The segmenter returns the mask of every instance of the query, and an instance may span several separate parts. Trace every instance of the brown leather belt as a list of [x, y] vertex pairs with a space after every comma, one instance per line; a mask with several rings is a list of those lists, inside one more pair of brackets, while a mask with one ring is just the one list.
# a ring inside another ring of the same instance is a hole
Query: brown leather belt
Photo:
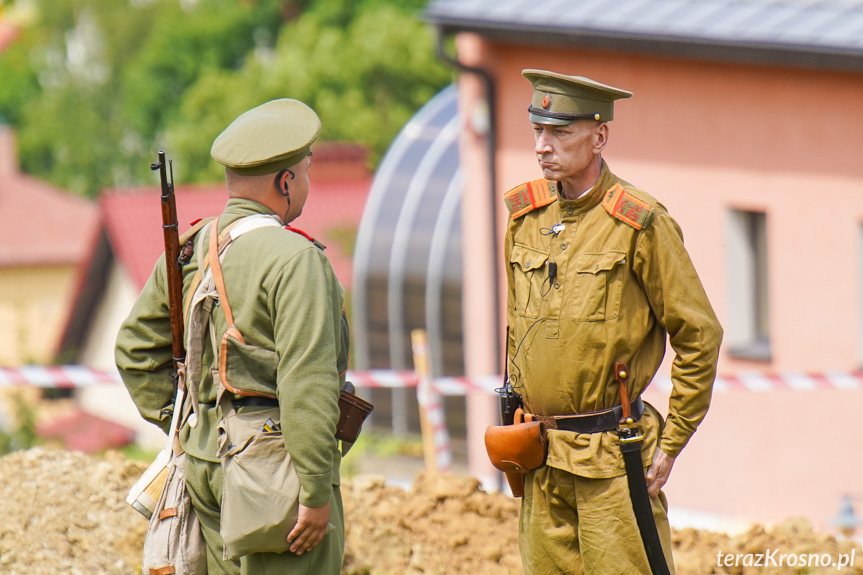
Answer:
[[[543, 421], [548, 428], [587, 434], [616, 430], [618, 426], [618, 421], [622, 418], [623, 412], [622, 404], [609, 409], [573, 415], [548, 416], [532, 415], [533, 420]], [[639, 396], [631, 404], [631, 417], [637, 421], [644, 413], [644, 403]]]

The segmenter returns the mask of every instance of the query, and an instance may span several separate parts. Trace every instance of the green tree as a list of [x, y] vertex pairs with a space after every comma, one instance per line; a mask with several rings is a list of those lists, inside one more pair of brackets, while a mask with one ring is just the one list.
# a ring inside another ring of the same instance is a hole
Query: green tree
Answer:
[[31, 60], [38, 44], [31, 35], [19, 40], [0, 55], [0, 113], [0, 123], [15, 125], [20, 124], [23, 110], [27, 102], [37, 98], [40, 93], [40, 86], [37, 72]]
[[[0, 108], [18, 130], [20, 159], [25, 170], [81, 194], [93, 194], [98, 188], [113, 184], [128, 160], [123, 143], [126, 123], [116, 106], [122, 76], [116, 72], [123, 66], [122, 55], [134, 49], [144, 32], [128, 14], [138, 16], [146, 12], [144, 8], [130, 10], [128, 5], [108, 0], [40, 0], [35, 3], [37, 8], [37, 22], [23, 29], [21, 40], [0, 56], [0, 75], [4, 75], [20, 57], [20, 49], [28, 54], [29, 74], [18, 72], [19, 83], [23, 83], [28, 92], [15, 98], [0, 94]], [[35, 88], [31, 79], [38, 79]]]
[[0, 54], [0, 118], [18, 129], [20, 157], [24, 170], [78, 193], [92, 196], [107, 187], [154, 182], [147, 166], [156, 149], [165, 148], [175, 159], [177, 181], [212, 181], [221, 177], [221, 172], [208, 157], [209, 145], [228, 122], [245, 109], [276, 97], [294, 97], [309, 103], [323, 118], [325, 139], [357, 141], [368, 145], [376, 162], [401, 127], [419, 107], [450, 80], [451, 73], [434, 57], [430, 29], [416, 17], [426, 0], [87, 0], [35, 0], [37, 20], [23, 31], [15, 45]]
[[434, 56], [432, 32], [410, 10], [379, 1], [356, 3], [346, 25], [332, 5], [347, 3], [337, 0], [312, 9], [281, 30], [277, 44], [272, 52], [251, 54], [242, 69], [232, 72], [214, 70], [204, 75], [184, 96], [179, 121], [168, 131], [167, 140], [182, 164], [188, 166], [190, 179], [210, 181], [222, 172], [208, 157], [208, 147], [200, 141], [209, 142], [235, 117], [244, 110], [274, 98], [289, 97], [303, 100], [317, 111], [323, 122], [322, 139], [361, 142], [370, 149], [372, 162], [376, 164], [400, 129], [420, 107], [451, 80], [451, 72]]

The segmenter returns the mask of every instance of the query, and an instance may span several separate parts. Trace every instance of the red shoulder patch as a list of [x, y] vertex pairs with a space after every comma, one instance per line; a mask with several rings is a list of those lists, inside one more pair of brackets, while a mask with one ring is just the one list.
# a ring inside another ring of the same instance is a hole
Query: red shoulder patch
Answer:
[[304, 237], [310, 241], [314, 243], [315, 239], [311, 236], [305, 232], [297, 228], [292, 227], [285, 224], [284, 229], [296, 233]]
[[533, 210], [550, 204], [557, 200], [557, 182], [541, 179], [529, 182], [518, 186], [505, 193], [504, 200], [511, 217], [515, 219]]
[[653, 216], [653, 206], [637, 198], [628, 192], [618, 183], [607, 191], [602, 203], [603, 206], [609, 214], [636, 229], [641, 230], [649, 224]]

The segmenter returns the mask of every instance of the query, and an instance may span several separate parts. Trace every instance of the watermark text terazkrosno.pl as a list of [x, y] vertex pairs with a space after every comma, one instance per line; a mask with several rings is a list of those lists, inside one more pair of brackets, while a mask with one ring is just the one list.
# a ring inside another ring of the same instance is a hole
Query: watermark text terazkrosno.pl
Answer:
[[832, 554], [811, 552], [807, 553], [784, 553], [778, 549], [767, 549], [762, 553], [724, 553], [720, 550], [717, 554], [717, 567], [743, 566], [760, 567], [820, 567], [834, 567], [838, 569], [845, 567], [853, 567], [856, 557], [856, 548], [852, 548], [849, 553]]

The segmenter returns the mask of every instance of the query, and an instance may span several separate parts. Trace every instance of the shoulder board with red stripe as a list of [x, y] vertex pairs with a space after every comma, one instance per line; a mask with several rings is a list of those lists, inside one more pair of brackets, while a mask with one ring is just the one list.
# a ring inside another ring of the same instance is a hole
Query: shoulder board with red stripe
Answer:
[[505, 193], [504, 200], [512, 218], [516, 219], [533, 210], [550, 204], [558, 199], [558, 189], [557, 182], [543, 179], [539, 179], [518, 186]]
[[296, 233], [304, 237], [310, 241], [313, 242], [315, 241], [314, 238], [305, 232], [297, 228], [295, 228], [291, 226], [285, 225], [284, 228], [285, 229], [292, 232]]
[[215, 219], [214, 217], [207, 217], [205, 218], [199, 218], [190, 223], [191, 227], [182, 234], [179, 238], [179, 243], [181, 247], [191, 238], [195, 236], [206, 224]]
[[654, 214], [654, 209], [651, 204], [638, 198], [630, 192], [623, 188], [619, 182], [607, 191], [603, 200], [602, 205], [610, 215], [638, 230], [640, 230], [648, 226], [652, 219]]
[[315, 246], [322, 250], [326, 250], [326, 246], [319, 241], [314, 238], [307, 233], [297, 228], [285, 224], [284, 229], [298, 234], [306, 238], [311, 242], [315, 244]]

